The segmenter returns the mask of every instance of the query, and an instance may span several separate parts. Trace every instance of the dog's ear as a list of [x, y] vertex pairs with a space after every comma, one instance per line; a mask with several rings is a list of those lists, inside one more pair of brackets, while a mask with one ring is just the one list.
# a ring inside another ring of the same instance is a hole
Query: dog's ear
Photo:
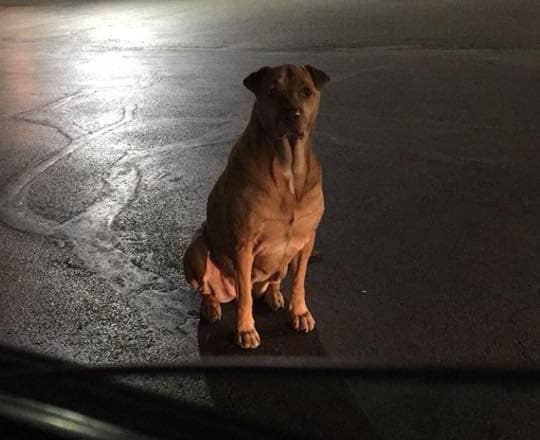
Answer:
[[261, 84], [262, 86], [262, 81], [264, 77], [272, 68], [265, 66], [257, 71], [252, 73], [246, 77], [243, 81], [244, 86], [255, 94], [257, 94], [260, 89]]
[[317, 89], [318, 90], [322, 90], [321, 89], [325, 83], [326, 84], [329, 80], [330, 82], [330, 78], [327, 74], [320, 70], [310, 65], [305, 65], [306, 70], [309, 72]]

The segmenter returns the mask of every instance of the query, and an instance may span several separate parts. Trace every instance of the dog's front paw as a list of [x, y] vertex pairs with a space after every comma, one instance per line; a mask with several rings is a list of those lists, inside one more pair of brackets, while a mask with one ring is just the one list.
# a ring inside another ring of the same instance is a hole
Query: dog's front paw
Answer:
[[285, 303], [284, 297], [280, 291], [276, 290], [269, 289], [265, 294], [264, 299], [265, 302], [272, 310], [276, 311], [284, 307]]
[[309, 310], [308, 310], [303, 313], [295, 313], [292, 309], [291, 311], [292, 325], [295, 330], [299, 332], [308, 332], [313, 330], [315, 326], [315, 321]]
[[213, 323], [221, 319], [222, 315], [222, 309], [220, 303], [212, 297], [207, 298], [203, 296], [201, 304], [201, 315], [204, 320], [210, 323]]
[[260, 337], [258, 333], [254, 327], [247, 331], [238, 331], [236, 335], [236, 341], [239, 346], [244, 349], [252, 349], [257, 348], [260, 344]]

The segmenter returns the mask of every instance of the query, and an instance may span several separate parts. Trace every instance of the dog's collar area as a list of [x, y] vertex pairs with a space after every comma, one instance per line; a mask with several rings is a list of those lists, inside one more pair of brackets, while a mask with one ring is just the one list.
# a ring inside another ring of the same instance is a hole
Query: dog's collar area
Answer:
[[305, 137], [305, 134], [298, 135], [294, 134], [287, 134], [286, 137], [290, 145], [294, 148], [299, 142], [299, 141], [303, 141]]

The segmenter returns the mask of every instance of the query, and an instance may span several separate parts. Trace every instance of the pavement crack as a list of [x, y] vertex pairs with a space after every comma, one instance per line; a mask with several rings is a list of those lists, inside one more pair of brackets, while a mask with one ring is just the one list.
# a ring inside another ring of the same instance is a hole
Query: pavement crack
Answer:
[[56, 131], [65, 137], [70, 143], [73, 141], [74, 137], [69, 134], [60, 127], [51, 122], [44, 120], [36, 120], [20, 116], [14, 118], [20, 120], [30, 123], [50, 128]]
[[96, 90], [90, 89], [85, 90], [79, 90], [75, 92], [65, 95], [53, 100], [47, 102], [43, 104], [27, 110], [17, 113], [12, 114], [7, 116], [8, 117], [18, 118], [23, 115], [36, 113], [41, 111], [50, 110], [54, 110], [61, 107], [73, 102], [84, 99], [94, 94]]
[[84, 211], [62, 223], [46, 219], [33, 212], [27, 204], [27, 194], [32, 182], [61, 160], [89, 144], [93, 140], [100, 137], [135, 119], [138, 108], [136, 104], [128, 103], [118, 109], [119, 117], [114, 121], [91, 132], [74, 133], [85, 130], [77, 122], [64, 120], [63, 112], [56, 115], [53, 111], [74, 102], [82, 96], [79, 92], [60, 99], [43, 107], [36, 112], [16, 117], [27, 122], [42, 125], [58, 131], [68, 140], [68, 144], [26, 168], [0, 190], [0, 220], [15, 229], [51, 237], [64, 243], [69, 243], [73, 253], [82, 262], [87, 270], [108, 281], [114, 289], [131, 294], [134, 302], [145, 306], [165, 326], [171, 326], [171, 332], [180, 329], [190, 335], [195, 334], [196, 318], [188, 316], [183, 297], [187, 293], [174, 288], [172, 282], [159, 275], [157, 271], [139, 263], [122, 245], [122, 237], [117, 237], [112, 229], [113, 222], [119, 214], [139, 198], [143, 177], [141, 170], [145, 163], [159, 156], [184, 149], [204, 147], [230, 141], [244, 128], [244, 123], [236, 119], [222, 120], [217, 127], [193, 138], [144, 151], [127, 150], [113, 163], [105, 180], [106, 186], [102, 195]]

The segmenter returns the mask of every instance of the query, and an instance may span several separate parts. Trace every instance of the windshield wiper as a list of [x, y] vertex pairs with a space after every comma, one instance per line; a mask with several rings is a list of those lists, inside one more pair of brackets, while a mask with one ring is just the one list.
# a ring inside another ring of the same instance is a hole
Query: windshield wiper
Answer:
[[58, 434], [63, 438], [82, 439], [135, 440], [152, 440], [156, 437], [150, 437], [121, 426], [113, 424], [70, 410], [46, 403], [0, 392], [0, 417], [9, 419], [35, 428], [41, 431]]

